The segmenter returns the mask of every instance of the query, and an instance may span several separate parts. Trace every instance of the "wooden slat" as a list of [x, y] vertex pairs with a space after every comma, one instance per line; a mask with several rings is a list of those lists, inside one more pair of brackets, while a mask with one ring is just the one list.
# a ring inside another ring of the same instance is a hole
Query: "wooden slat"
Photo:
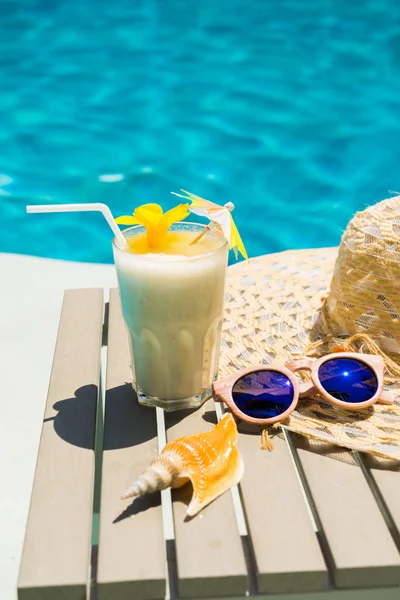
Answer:
[[[340, 588], [373, 587], [398, 584], [400, 580], [400, 557], [393, 540], [361, 469], [353, 462], [351, 452], [322, 443], [317, 443], [291, 434], [296, 446], [300, 462], [316, 508], [331, 556], [335, 585]], [[333, 455], [336, 451], [341, 455], [339, 460], [325, 456], [330, 450]], [[348, 454], [348, 462], [343, 461]]]
[[[398, 587], [379, 587], [381, 588], [359, 589], [329, 589], [323, 592], [307, 593], [259, 595], [253, 596], [248, 596], [245, 598], [252, 600], [399, 600], [400, 591]], [[228, 600], [247, 600], [240, 597], [232, 597]], [[214, 600], [210, 598], [209, 600]]]
[[[241, 541], [238, 531], [231, 493], [227, 492], [191, 519], [186, 519], [186, 509], [191, 496], [191, 486], [187, 485], [173, 492], [173, 508], [176, 543], [176, 551], [179, 595], [183, 598], [198, 598], [214, 596], [244, 595], [247, 587], [247, 573]], [[198, 410], [190, 413], [183, 411], [166, 414], [167, 442], [179, 437], [209, 430], [215, 425], [216, 421], [212, 422], [215, 417], [214, 403], [210, 400]], [[204, 414], [208, 419], [203, 418]]]
[[165, 548], [162, 526], [161, 501], [159, 493], [148, 495], [131, 503], [121, 500], [121, 495], [152, 461], [157, 452], [156, 411], [139, 405], [131, 387], [126, 335], [121, 313], [120, 302], [117, 290], [112, 290], [110, 298], [106, 395], [104, 425], [104, 442], [100, 518], [98, 577], [98, 600], [125, 600], [130, 597], [140, 600], [162, 599], [165, 594]]
[[367, 477], [370, 477], [377, 488], [380, 497], [376, 499], [383, 504], [383, 510], [387, 512], [389, 524], [392, 530], [392, 534], [396, 540], [398, 548], [400, 547], [400, 462], [387, 460], [366, 455], [363, 456], [359, 455], [359, 458], [363, 463], [367, 473]]
[[239, 425], [239, 447], [245, 462], [245, 473], [240, 486], [246, 514], [248, 531], [252, 542], [256, 564], [257, 582], [259, 593], [268, 593], [311, 592], [325, 589], [328, 584], [328, 575], [326, 566], [299, 483], [289, 450], [284, 439], [274, 438], [274, 449], [271, 453], [260, 448], [260, 433], [253, 431], [257, 435], [251, 435], [248, 426]]
[[94, 445], [99, 376], [103, 309], [102, 290], [72, 290], [65, 293], [46, 406], [32, 495], [18, 585], [18, 596], [20, 600], [52, 600], [58, 598], [73, 600], [85, 598], [88, 578], [92, 521], [94, 465]]

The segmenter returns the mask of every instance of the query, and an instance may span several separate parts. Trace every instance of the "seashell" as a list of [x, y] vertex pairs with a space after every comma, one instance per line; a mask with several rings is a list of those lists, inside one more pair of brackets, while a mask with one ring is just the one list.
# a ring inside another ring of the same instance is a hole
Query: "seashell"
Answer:
[[237, 446], [237, 431], [235, 421], [230, 413], [226, 413], [218, 424], [210, 431], [198, 434], [182, 437], [167, 444], [161, 453], [123, 495], [123, 499], [140, 496], [170, 487], [179, 488], [190, 480], [193, 487], [193, 495], [186, 512], [187, 516], [194, 516], [203, 508], [241, 480], [244, 471], [243, 462]]

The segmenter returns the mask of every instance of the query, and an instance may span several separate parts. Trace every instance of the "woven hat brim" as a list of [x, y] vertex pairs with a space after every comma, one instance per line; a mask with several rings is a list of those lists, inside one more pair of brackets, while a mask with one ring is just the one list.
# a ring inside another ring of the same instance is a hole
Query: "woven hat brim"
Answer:
[[[328, 332], [320, 330], [319, 320], [322, 303], [329, 289], [337, 253], [337, 248], [296, 250], [263, 256], [231, 266], [228, 270], [228, 279], [220, 359], [220, 377], [231, 374], [237, 370], [258, 364], [271, 365], [304, 355], [309, 344]], [[356, 450], [369, 452], [378, 456], [400, 460], [400, 383], [391, 386], [396, 398], [394, 406], [376, 405], [372, 408], [357, 412], [340, 410], [323, 401], [317, 396], [299, 402], [298, 407], [284, 424], [288, 429], [315, 439], [341, 445]]]

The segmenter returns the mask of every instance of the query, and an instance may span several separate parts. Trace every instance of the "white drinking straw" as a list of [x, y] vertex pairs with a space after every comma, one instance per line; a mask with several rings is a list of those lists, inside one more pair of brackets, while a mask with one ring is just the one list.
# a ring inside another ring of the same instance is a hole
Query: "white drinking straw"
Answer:
[[127, 243], [122, 233], [114, 219], [108, 206], [102, 203], [84, 203], [80, 204], [60, 204], [38, 205], [30, 205], [26, 206], [26, 213], [42, 213], [65, 212], [97, 211], [101, 212], [105, 218], [122, 248], [127, 247]]

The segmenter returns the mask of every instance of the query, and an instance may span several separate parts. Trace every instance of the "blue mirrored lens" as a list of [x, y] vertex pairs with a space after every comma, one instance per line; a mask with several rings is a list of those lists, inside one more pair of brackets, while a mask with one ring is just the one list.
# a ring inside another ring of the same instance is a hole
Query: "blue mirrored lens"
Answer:
[[237, 407], [246, 415], [258, 419], [264, 419], [278, 416], [285, 412], [292, 403], [294, 396], [294, 391], [292, 383], [286, 375], [275, 371], [255, 371], [243, 377], [236, 382], [232, 391], [232, 397]]
[[326, 361], [319, 369], [318, 374], [320, 382], [325, 390], [336, 399], [349, 403], [360, 403], [368, 400], [376, 394], [378, 387], [378, 381], [372, 369], [364, 363], [355, 359], [343, 358]]

